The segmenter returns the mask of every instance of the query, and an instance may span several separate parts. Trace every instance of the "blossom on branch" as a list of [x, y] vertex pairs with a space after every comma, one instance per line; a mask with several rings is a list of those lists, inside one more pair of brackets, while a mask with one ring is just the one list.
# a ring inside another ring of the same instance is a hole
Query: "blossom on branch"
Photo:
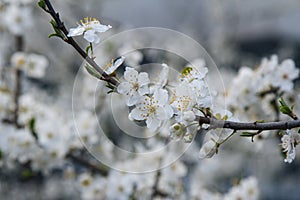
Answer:
[[126, 100], [126, 104], [129, 106], [133, 106], [135, 104], [140, 100], [142, 96], [149, 93], [149, 89], [148, 85], [150, 82], [148, 75], [146, 72], [138, 73], [135, 69], [128, 67], [126, 67], [126, 72], [125, 70], [124, 77], [125, 81], [121, 82], [118, 87], [117, 90], [119, 93], [125, 95]]
[[84, 35], [84, 40], [85, 38], [88, 42], [93, 43], [93, 42], [97, 43], [101, 42], [99, 36], [95, 33], [99, 32], [100, 33], [105, 32], [111, 28], [113, 28], [109, 25], [103, 25], [95, 18], [85, 18], [84, 21], [82, 19], [76, 28], [72, 28], [69, 30], [69, 34], [66, 36], [70, 37], [82, 35]]
[[136, 105], [136, 109], [135, 107], [131, 112], [129, 116], [136, 120], [146, 120], [147, 128], [151, 129], [150, 130], [150, 131], [154, 131], [159, 127], [160, 127], [163, 120], [165, 120], [170, 119], [173, 115], [173, 111], [171, 107], [168, 103], [168, 94], [167, 90], [159, 89], [154, 92], [153, 96], [149, 97], [144, 95]]
[[286, 135], [283, 135], [281, 139], [282, 143], [283, 152], [287, 153], [286, 154], [286, 157], [284, 161], [290, 163], [294, 160], [296, 155], [296, 151], [295, 147], [300, 141], [300, 135], [294, 130], [287, 130], [285, 134]]

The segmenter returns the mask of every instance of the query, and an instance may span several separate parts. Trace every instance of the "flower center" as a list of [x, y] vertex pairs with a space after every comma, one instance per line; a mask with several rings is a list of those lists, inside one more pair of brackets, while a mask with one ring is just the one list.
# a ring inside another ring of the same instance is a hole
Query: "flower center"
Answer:
[[139, 87], [139, 85], [136, 81], [135, 83], [132, 83], [132, 86], [135, 91], [138, 91]]
[[184, 111], [188, 110], [189, 107], [192, 100], [191, 97], [190, 97], [186, 95], [182, 96], [180, 96], [178, 102], [177, 110], [180, 111]]

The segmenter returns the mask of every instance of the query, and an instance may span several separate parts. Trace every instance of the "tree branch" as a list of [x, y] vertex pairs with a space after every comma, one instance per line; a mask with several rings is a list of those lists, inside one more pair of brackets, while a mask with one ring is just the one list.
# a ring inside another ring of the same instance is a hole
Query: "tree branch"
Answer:
[[[2, 120], [2, 122], [11, 124], [15, 125], [16, 128], [22, 128], [25, 126], [20, 124], [19, 123], [19, 100], [22, 90], [22, 82], [21, 84], [22, 78], [22, 73], [21, 69], [16, 69], [15, 72], [15, 84], [13, 100], [14, 100], [14, 107], [13, 114], [12, 118], [6, 118]], [[18, 51], [23, 51], [24, 49], [24, 37], [21, 35], [16, 35], [15, 38], [15, 50]]]
[[70, 152], [66, 155], [66, 158], [69, 158], [78, 163], [79, 163], [79, 164], [91, 169], [93, 171], [99, 173], [104, 176], [107, 176], [108, 174], [108, 168], [106, 166], [102, 165], [96, 165], [87, 160], [83, 158], [81, 157], [83, 156], [78, 155], [74, 154], [76, 153]]
[[209, 129], [224, 128], [230, 129], [238, 131], [239, 130], [257, 130], [261, 131], [270, 130], [285, 130], [300, 127], [300, 121], [299, 119], [290, 121], [270, 122], [262, 122], [264, 123], [259, 122], [247, 123], [242, 122], [226, 121], [205, 117], [199, 117], [199, 123], [200, 125], [205, 124], [210, 124], [210, 125]]
[[118, 81], [104, 72], [96, 63], [92, 58], [87, 55], [87, 54], [78, 44], [72, 37], [69, 37], [67, 36], [69, 32], [68, 31], [64, 24], [61, 20], [58, 12], [55, 11], [50, 1], [48, 0], [44, 0], [45, 3], [47, 7], [47, 9], [44, 9], [46, 12], [50, 14], [55, 21], [57, 25], [57, 28], [61, 30], [64, 33], [65, 37], [66, 38], [62, 40], [64, 41], [72, 46], [95, 70], [101, 74], [101, 79], [112, 84], [116, 86], [118, 85]]

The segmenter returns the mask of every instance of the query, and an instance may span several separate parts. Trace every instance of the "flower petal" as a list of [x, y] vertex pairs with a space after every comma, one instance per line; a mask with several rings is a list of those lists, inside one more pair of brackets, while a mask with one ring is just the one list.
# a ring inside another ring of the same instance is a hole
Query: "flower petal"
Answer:
[[126, 104], [127, 102], [127, 106], [132, 106], [138, 103], [138, 102], [141, 98], [141, 96], [137, 94], [136, 94], [132, 96], [131, 96], [128, 98]]
[[149, 94], [150, 91], [147, 85], [141, 87], [139, 87], [138, 91], [139, 95], [144, 96], [142, 95]]
[[165, 110], [161, 107], [160, 107], [156, 109], [156, 117], [161, 120], [166, 120], [168, 116], [168, 115]]
[[92, 27], [95, 31], [100, 32], [105, 32], [111, 28], [113, 27], [110, 25], [103, 25], [99, 23], [95, 23], [90, 25], [92, 26]]
[[130, 115], [133, 119], [138, 120], [144, 120], [145, 118], [145, 112], [137, 108], [135, 108], [131, 111]]
[[153, 132], [160, 126], [161, 122], [161, 121], [155, 118], [149, 117], [148, 117], [146, 121], [147, 127], [148, 129], [149, 127], [149, 130]]
[[155, 91], [154, 94], [154, 99], [158, 101], [158, 104], [163, 106], [164, 105], [167, 103], [168, 99], [168, 94], [167, 90], [161, 89], [159, 89]]
[[131, 88], [131, 84], [127, 82], [121, 82], [118, 87], [117, 90], [120, 94], [129, 95], [130, 93]]
[[96, 35], [94, 30], [89, 30], [87, 31], [86, 31], [84, 35], [84, 39], [85, 39], [89, 42], [94, 43], [92, 42], [98, 43], [100, 40], [100, 38]]
[[66, 36], [70, 37], [82, 35], [85, 29], [83, 28], [85, 27], [79, 26], [76, 28], [71, 28], [69, 31], [68, 35]]
[[124, 72], [124, 76], [125, 80], [129, 82], [134, 83], [137, 81], [138, 73], [135, 69], [128, 67], [126, 67], [126, 71]]
[[143, 86], [149, 84], [150, 82], [149, 78], [148, 73], [144, 72], [141, 72], [138, 76], [138, 82], [140, 86]]

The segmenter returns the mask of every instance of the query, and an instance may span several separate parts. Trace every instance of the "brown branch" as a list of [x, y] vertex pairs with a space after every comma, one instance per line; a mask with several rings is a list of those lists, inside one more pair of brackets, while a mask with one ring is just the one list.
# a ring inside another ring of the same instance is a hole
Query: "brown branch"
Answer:
[[68, 31], [64, 24], [61, 20], [58, 12], [55, 11], [50, 1], [48, 0], [44, 0], [45, 3], [47, 7], [47, 9], [44, 9], [46, 12], [50, 14], [55, 21], [57, 25], [57, 28], [61, 30], [64, 33], [65, 37], [66, 38], [62, 40], [64, 41], [72, 46], [95, 70], [101, 74], [101, 79], [112, 84], [116, 86], [118, 85], [118, 81], [104, 72], [96, 63], [92, 58], [87, 55], [87, 54], [78, 44], [72, 37], [69, 37], [67, 36], [69, 32]]
[[[20, 124], [19, 123], [19, 100], [22, 90], [22, 73], [21, 69], [16, 69], [15, 74], [15, 86], [13, 99], [14, 101], [14, 107], [12, 120], [11, 118], [6, 118], [2, 120], [5, 123], [7, 123], [15, 125], [16, 128], [22, 128], [25, 126]], [[16, 35], [15, 38], [15, 50], [18, 51], [23, 51], [24, 49], [24, 37], [21, 35]]]
[[278, 87], [274, 87], [276, 88], [272, 88], [268, 90], [261, 92], [257, 93], [258, 96], [262, 98], [269, 94], [274, 94], [278, 93], [279, 89]]
[[84, 159], [82, 156], [78, 155], [77, 155], [73, 152], [69, 152], [66, 156], [66, 158], [69, 158], [86, 167], [90, 169], [95, 172], [99, 173], [104, 176], [107, 176], [108, 174], [108, 169], [105, 165], [101, 164], [102, 165], [97, 165], [93, 163], [92, 163], [88, 160]]
[[285, 130], [300, 127], [300, 121], [299, 119], [290, 121], [270, 122], [262, 122], [264, 123], [258, 122], [248, 123], [242, 122], [226, 121], [205, 117], [199, 117], [199, 123], [200, 125], [205, 124], [210, 124], [210, 125], [209, 129], [224, 128], [235, 130], [257, 130], [261, 131], [270, 130]]
[[151, 198], [149, 199], [154, 199], [156, 197], [168, 197], [169, 195], [169, 194], [159, 189], [158, 184], [159, 186], [159, 182], [161, 175], [161, 170], [158, 170], [156, 173], [154, 185], [152, 187], [152, 191]]

